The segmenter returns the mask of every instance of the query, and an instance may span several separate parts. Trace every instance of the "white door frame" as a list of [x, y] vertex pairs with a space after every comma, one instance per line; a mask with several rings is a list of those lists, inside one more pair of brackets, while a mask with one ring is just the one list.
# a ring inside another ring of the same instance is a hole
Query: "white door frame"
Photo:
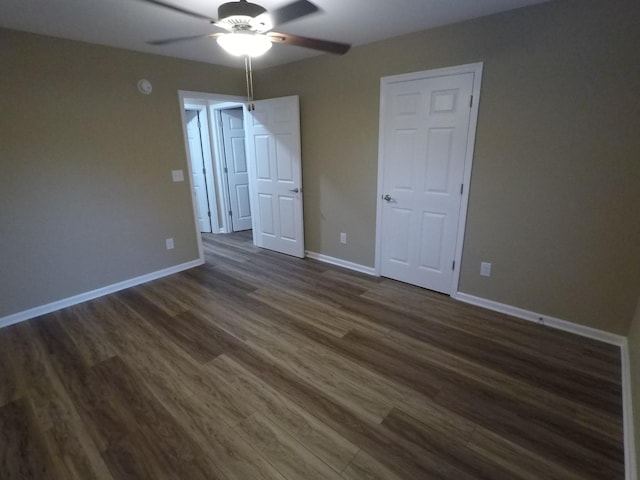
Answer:
[[461, 202], [455, 250], [455, 265], [452, 283], [450, 290], [450, 296], [456, 298], [458, 290], [461, 263], [468, 205], [472, 167], [476, 134], [481, 86], [483, 62], [476, 63], [385, 77], [381, 78], [379, 139], [378, 152], [378, 174], [376, 228], [375, 265], [375, 274], [381, 276], [382, 260], [382, 232], [383, 190], [384, 154], [385, 148], [384, 141], [383, 120], [385, 116], [387, 106], [383, 97], [384, 88], [389, 84], [458, 74], [473, 73], [474, 77], [472, 92], [473, 99], [470, 114], [463, 182], [464, 186]]
[[[212, 93], [178, 90], [179, 111], [180, 111], [187, 164], [189, 188], [191, 193], [194, 224], [198, 246], [199, 260], [204, 262], [204, 253], [200, 231], [197, 219], [197, 209], [192, 176], [191, 164], [187, 132], [186, 126], [185, 105], [200, 107], [202, 105], [206, 109], [208, 124], [212, 126], [211, 110], [217, 106], [222, 105], [228, 105], [243, 106], [246, 102], [246, 97]], [[222, 187], [222, 178], [219, 170], [216, 166], [219, 156], [217, 152], [214, 152], [214, 157], [210, 170], [215, 179], [215, 189], [220, 192]], [[216, 140], [214, 133], [215, 129], [208, 128], [210, 145], [216, 145]], [[221, 221], [217, 214], [217, 204], [213, 203], [216, 207], [215, 214], [218, 231], [221, 231]], [[215, 230], [216, 225], [212, 225], [212, 229]], [[210, 152], [214, 151], [209, 147]], [[214, 212], [211, 213], [213, 218]]]

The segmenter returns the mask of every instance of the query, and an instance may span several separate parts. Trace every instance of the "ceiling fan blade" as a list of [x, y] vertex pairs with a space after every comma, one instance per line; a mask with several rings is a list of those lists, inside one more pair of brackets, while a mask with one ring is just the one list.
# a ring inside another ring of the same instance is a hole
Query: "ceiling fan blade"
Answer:
[[218, 21], [212, 18], [190, 10], [159, 0], [138, 0], [147, 3], [149, 3], [181, 13], [197, 18], [209, 21], [210, 23], [214, 24]]
[[293, 35], [274, 32], [269, 32], [265, 35], [274, 43], [280, 43], [304, 47], [340, 55], [344, 55], [350, 49], [350, 45], [341, 43], [304, 37]]
[[190, 36], [178, 37], [168, 39], [164, 39], [151, 41], [147, 41], [146, 43], [152, 45], [164, 45], [176, 43], [198, 39], [203, 38], [211, 38], [223, 35], [223, 33], [215, 33], [213, 34], [194, 35]]
[[285, 23], [308, 15], [319, 11], [319, 8], [314, 4], [306, 0], [298, 0], [276, 9], [268, 11], [271, 18], [272, 26], [277, 26]]

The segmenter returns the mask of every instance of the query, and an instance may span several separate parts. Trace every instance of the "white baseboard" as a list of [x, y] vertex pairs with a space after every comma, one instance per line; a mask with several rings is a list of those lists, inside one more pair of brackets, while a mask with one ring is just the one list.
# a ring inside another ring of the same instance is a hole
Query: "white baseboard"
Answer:
[[625, 480], [637, 480], [637, 461], [635, 447], [635, 443], [631, 386], [631, 377], [628, 344], [626, 337], [584, 326], [575, 323], [541, 314], [505, 304], [463, 293], [458, 292], [452, 297], [460, 301], [478, 306], [526, 320], [600, 341], [620, 347], [621, 357], [621, 375], [623, 403], [623, 415], [625, 458]]
[[634, 423], [632, 391], [629, 351], [628, 342], [626, 338], [621, 348], [622, 393], [623, 397], [623, 420], [624, 434], [625, 456], [625, 480], [637, 480], [637, 462], [635, 444], [636, 441], [634, 429]]
[[375, 268], [369, 267], [344, 260], [310, 251], [306, 251], [305, 254], [306, 257], [312, 259], [322, 262], [338, 266], [362, 273], [369, 275], [376, 276]]
[[24, 321], [71, 306], [141, 284], [204, 264], [204, 260], [198, 259], [137, 277], [73, 296], [50, 303], [19, 312], [0, 318], [0, 328]]
[[554, 328], [611, 344], [621, 347], [626, 340], [624, 336], [611, 333], [601, 330], [581, 325], [568, 321], [505, 304], [460, 292], [451, 296], [457, 300], [467, 303], [483, 307], [493, 311], [507, 314], [518, 318], [545, 325]]

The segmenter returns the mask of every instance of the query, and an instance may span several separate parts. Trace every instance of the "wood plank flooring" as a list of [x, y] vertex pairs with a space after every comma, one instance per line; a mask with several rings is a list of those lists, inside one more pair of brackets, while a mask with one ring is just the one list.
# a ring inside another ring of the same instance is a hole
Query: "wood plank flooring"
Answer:
[[456, 302], [448, 297], [386, 279], [370, 277], [309, 260], [296, 259], [255, 248], [248, 232], [224, 236], [204, 236], [207, 265], [0, 330], [0, 479], [109, 479], [277, 480], [526, 479], [616, 480], [624, 478], [619, 349], [614, 347]]

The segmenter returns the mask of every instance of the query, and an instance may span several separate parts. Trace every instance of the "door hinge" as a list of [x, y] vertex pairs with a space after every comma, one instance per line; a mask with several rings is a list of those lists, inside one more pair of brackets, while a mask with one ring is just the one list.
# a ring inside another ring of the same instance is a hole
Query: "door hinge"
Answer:
[[471, 108], [473, 104], [473, 95], [471, 95], [470, 98], [470, 102], [469, 107]]
[[207, 175], [206, 174], [206, 170], [207, 169], [203, 168], [203, 174]]
[[228, 168], [226, 167], [224, 167], [223, 171], [225, 172], [223, 173], [228, 173]]
[[211, 218], [211, 212], [209, 210], [208, 214], [208, 217]]
[[462, 195], [464, 191], [464, 184], [461, 184], [460, 190], [460, 194]]
[[452, 270], [455, 270], [455, 259], [452, 263]]
[[229, 210], [229, 216], [232, 216], [232, 212], [233, 211]]

